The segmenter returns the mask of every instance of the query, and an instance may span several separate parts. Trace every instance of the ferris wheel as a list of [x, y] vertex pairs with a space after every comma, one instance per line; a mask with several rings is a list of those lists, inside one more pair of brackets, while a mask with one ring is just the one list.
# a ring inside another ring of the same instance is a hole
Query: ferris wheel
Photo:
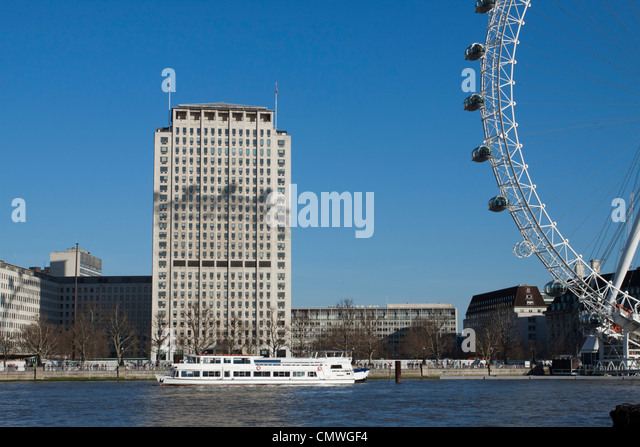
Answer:
[[[489, 17], [484, 43], [477, 42], [466, 48], [465, 59], [479, 63], [481, 74], [480, 90], [464, 100], [464, 110], [480, 113], [485, 139], [472, 151], [471, 160], [478, 163], [489, 162], [498, 187], [498, 194], [489, 201], [488, 208], [494, 212], [507, 211], [513, 219], [522, 238], [514, 247], [514, 254], [519, 257], [537, 256], [551, 276], [551, 280], [545, 287], [545, 293], [556, 298], [568, 292], [575, 294], [581, 304], [581, 322], [588, 331], [587, 343], [600, 343], [601, 355], [622, 361], [628, 368], [631, 360], [640, 358], [640, 301], [624, 289], [623, 284], [640, 240], [640, 217], [622, 231], [619, 225], [614, 233], [626, 237], [612, 278], [604, 275], [598, 262], [589, 261], [562, 233], [532, 178], [531, 170], [524, 158], [532, 153], [524, 149], [529, 140], [522, 136], [518, 102], [519, 68], [517, 54], [521, 48], [526, 15], [533, 7], [531, 0], [478, 0], [475, 4], [475, 12]], [[633, 130], [626, 133], [636, 150], [640, 142], [635, 132], [638, 128], [638, 116], [605, 114], [607, 118], [596, 123], [598, 129], [607, 132], [624, 124]], [[567, 27], [558, 25], [560, 18], [538, 15], [531, 17], [536, 33], [558, 40]], [[545, 4], [556, 3], [568, 17], [574, 16], [574, 23], [586, 25], [589, 32], [597, 32], [597, 23], [590, 21], [591, 12], [571, 10], [576, 4], [551, 0]], [[584, 137], [583, 123], [596, 121], [591, 116], [582, 123], [576, 118], [585, 108], [575, 107], [565, 116], [567, 124], [564, 128]], [[616, 84], [609, 78], [601, 78], [598, 69], [585, 70], [576, 62], [572, 74], [585, 79], [597, 80], [608, 88]], [[574, 52], [583, 52], [594, 61], [601, 56], [583, 40], [571, 41], [567, 38], [563, 43]], [[640, 44], [640, 35], [633, 36], [634, 28], [623, 29], [623, 14], [610, 10], [611, 23], [619, 22], [619, 29]], [[562, 73], [563, 69], [552, 64], [540, 64], [541, 79], [548, 79], [549, 73]], [[527, 57], [545, 53], [545, 49], [529, 42]], [[630, 2], [629, 17], [636, 13], [636, 29], [640, 28], [640, 9]], [[567, 86], [546, 86], [547, 93], [566, 94]], [[631, 77], [640, 83], [640, 70], [631, 69]], [[607, 176], [597, 175], [589, 178], [589, 182], [597, 180], [607, 182]], [[638, 171], [638, 165], [622, 162], [633, 171]], [[561, 61], [568, 64], [572, 56], [567, 52]], [[597, 2], [600, 9], [611, 8], [606, 2]], [[638, 106], [631, 100], [620, 102], [629, 107]], [[535, 65], [530, 59], [526, 59], [529, 67]], [[626, 215], [632, 218], [633, 206]], [[613, 46], [621, 46], [613, 37]], [[622, 175], [616, 174], [613, 178], [617, 181]], [[570, 142], [580, 137], [568, 137]], [[540, 134], [548, 131], [540, 127]], [[548, 106], [546, 110], [559, 110]], [[544, 150], [536, 150], [538, 156]], [[606, 164], [600, 160], [598, 166]]]

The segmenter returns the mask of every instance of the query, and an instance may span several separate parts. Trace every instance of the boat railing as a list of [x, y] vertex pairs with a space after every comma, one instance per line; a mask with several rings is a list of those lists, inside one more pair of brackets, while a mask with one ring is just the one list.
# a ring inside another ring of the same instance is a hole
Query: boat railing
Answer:
[[352, 359], [352, 351], [314, 351], [310, 353], [310, 357], [315, 358], [345, 358]]

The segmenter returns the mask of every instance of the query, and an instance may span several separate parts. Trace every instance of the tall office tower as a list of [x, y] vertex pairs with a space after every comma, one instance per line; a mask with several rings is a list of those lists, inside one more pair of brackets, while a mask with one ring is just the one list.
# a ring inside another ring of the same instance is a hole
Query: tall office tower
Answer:
[[[172, 108], [170, 126], [155, 131], [154, 177], [152, 339], [152, 356], [172, 361], [177, 355], [199, 351], [236, 352], [275, 355], [290, 345], [291, 283], [291, 228], [268, 224], [269, 193], [279, 193], [288, 198], [291, 172], [290, 136], [274, 127], [274, 111], [261, 107], [219, 103], [182, 105]], [[159, 340], [158, 333], [169, 335]]]

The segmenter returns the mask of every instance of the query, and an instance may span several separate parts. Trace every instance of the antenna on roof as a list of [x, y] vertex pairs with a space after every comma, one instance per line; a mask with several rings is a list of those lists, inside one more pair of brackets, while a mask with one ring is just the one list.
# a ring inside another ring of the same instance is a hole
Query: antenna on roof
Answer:
[[169, 126], [171, 126], [172, 115], [171, 110], [171, 91], [175, 92], [175, 70], [171, 68], [165, 68], [162, 72], [162, 76], [167, 78], [162, 81], [162, 89], [164, 92], [168, 92], [169, 112]]
[[275, 87], [275, 121], [274, 126], [276, 130], [277, 128], [277, 95], [278, 93], [277, 82], [276, 80]]
[[168, 84], [169, 88], [168, 93], [168, 103], [169, 121], [169, 126], [171, 126], [171, 120], [172, 116], [171, 109], [171, 80], [169, 77]]

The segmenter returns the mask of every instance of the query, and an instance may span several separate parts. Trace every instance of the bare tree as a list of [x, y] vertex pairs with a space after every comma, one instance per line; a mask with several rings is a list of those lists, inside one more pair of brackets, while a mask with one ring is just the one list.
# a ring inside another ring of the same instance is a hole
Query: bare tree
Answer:
[[78, 351], [82, 366], [87, 359], [94, 356], [101, 348], [100, 341], [104, 339], [104, 331], [100, 326], [99, 309], [96, 305], [91, 305], [86, 307], [79, 312], [74, 325], [71, 330], [72, 332], [74, 348]]
[[292, 340], [295, 342], [291, 344], [295, 356], [301, 356], [310, 349], [312, 341], [312, 322], [309, 315], [309, 310], [297, 312], [295, 317], [292, 320]]
[[152, 335], [151, 337], [152, 349], [154, 349], [156, 353], [156, 367], [159, 363], [160, 354], [162, 349], [165, 345], [169, 337], [168, 324], [165, 311], [158, 311], [154, 317], [152, 324]]
[[127, 314], [120, 310], [120, 305], [118, 301], [107, 315], [104, 321], [105, 332], [108, 340], [115, 352], [118, 365], [122, 365], [125, 353], [132, 347], [135, 341], [136, 332], [133, 326], [129, 321]]
[[412, 326], [408, 328], [407, 332], [402, 342], [402, 350], [406, 353], [424, 361], [428, 358], [434, 358], [437, 365], [443, 356], [451, 351], [452, 345], [452, 337], [446, 330], [448, 321], [440, 315], [435, 315], [430, 318], [422, 318], [414, 322]]
[[357, 334], [356, 338], [357, 342], [357, 350], [368, 359], [369, 364], [371, 364], [375, 353], [381, 350], [381, 339], [377, 332], [378, 329], [381, 323], [375, 311], [364, 310], [359, 319], [356, 330]]
[[499, 347], [498, 335], [495, 326], [491, 323], [475, 330], [476, 339], [475, 342], [476, 347], [476, 351], [486, 362], [487, 370], [489, 376], [491, 373], [491, 362], [498, 351]]
[[216, 323], [214, 319], [213, 311], [196, 303], [189, 303], [186, 311], [185, 318], [187, 329], [187, 335], [185, 343], [196, 354], [201, 354], [208, 349], [213, 348], [216, 343]]
[[497, 332], [499, 344], [499, 352], [500, 356], [505, 363], [516, 353], [521, 350], [518, 326], [518, 319], [516, 313], [511, 309], [507, 308], [494, 310], [491, 316], [492, 322]]
[[258, 344], [257, 331], [255, 326], [255, 322], [251, 321], [247, 321], [244, 326], [245, 335], [242, 341], [243, 350], [248, 354], [257, 354]]
[[7, 362], [10, 355], [18, 351], [18, 338], [14, 332], [6, 331], [0, 332], [0, 351], [3, 357], [3, 365], [6, 370]]
[[476, 351], [486, 360], [489, 375], [491, 360], [499, 356], [506, 362], [511, 354], [519, 347], [517, 324], [517, 316], [512, 310], [508, 308], [502, 309], [494, 309], [480, 327], [474, 328], [476, 337]]
[[321, 346], [328, 350], [353, 351], [356, 346], [356, 324], [355, 309], [352, 300], [342, 299], [334, 309], [337, 314], [337, 318], [333, 319], [331, 328], [327, 333], [323, 335], [321, 340], [319, 341]]
[[270, 352], [270, 356], [275, 357], [280, 349], [286, 347], [287, 339], [291, 329], [284, 324], [283, 315], [278, 316], [277, 311], [271, 307], [267, 307], [267, 316], [264, 328], [266, 335], [266, 345]]
[[224, 329], [224, 333], [218, 335], [219, 343], [225, 353], [232, 354], [239, 348], [243, 326], [242, 320], [236, 315], [231, 317]]
[[53, 356], [56, 352], [56, 327], [48, 322], [46, 317], [41, 314], [35, 322], [22, 328], [19, 334], [19, 343], [25, 352], [36, 354], [38, 364], [42, 364], [42, 361]]

